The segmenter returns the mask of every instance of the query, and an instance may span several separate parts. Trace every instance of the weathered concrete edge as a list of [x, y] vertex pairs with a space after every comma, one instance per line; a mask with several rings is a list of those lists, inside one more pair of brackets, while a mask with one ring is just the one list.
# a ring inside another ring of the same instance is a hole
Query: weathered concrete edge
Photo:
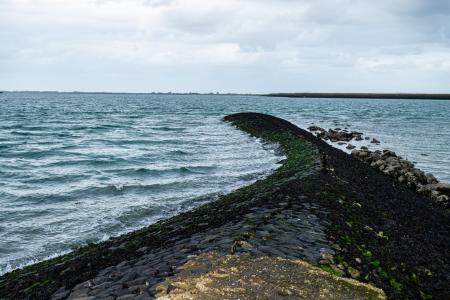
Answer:
[[[305, 277], [295, 283], [292, 282], [291, 272], [306, 271], [306, 276], [313, 274], [330, 284], [322, 287], [327, 290], [346, 285], [352, 289], [359, 289], [364, 290], [368, 299], [387, 299], [384, 291], [374, 286], [350, 278], [346, 278], [333, 275], [300, 259], [290, 259], [279, 257], [260, 256], [256, 257], [247, 254], [237, 255], [221, 255], [215, 252], [209, 252], [194, 256], [182, 266], [176, 275], [167, 279], [156, 287], [157, 292], [156, 299], [182, 299], [186, 298], [197, 299], [206, 298], [204, 293], [197, 293], [209, 289], [203, 284], [214, 285], [213, 292], [227, 294], [238, 288], [241, 296], [245, 298], [263, 298], [268, 295], [261, 291], [254, 293], [251, 286], [260, 281], [263, 289], [267, 279], [273, 284], [275, 282], [285, 296], [294, 297], [290, 288], [294, 285], [298, 289], [308, 292], [316, 293], [320, 292], [317, 287], [312, 288], [310, 283]], [[236, 277], [239, 268], [243, 265], [252, 278], [249, 283], [247, 278], [239, 277], [239, 287], [230, 285], [231, 281], [225, 280], [225, 284], [218, 282], [223, 279]], [[261, 268], [261, 262], [268, 263], [275, 274], [266, 279], [260, 274], [266, 270]], [[284, 276], [289, 277], [289, 283], [285, 282]], [[285, 266], [291, 266], [287, 273]], [[349, 293], [346, 297], [350, 299], [352, 295]], [[230, 297], [239, 296], [233, 293]], [[277, 277], [281, 272], [281, 278]], [[221, 275], [215, 276], [217, 272]]]

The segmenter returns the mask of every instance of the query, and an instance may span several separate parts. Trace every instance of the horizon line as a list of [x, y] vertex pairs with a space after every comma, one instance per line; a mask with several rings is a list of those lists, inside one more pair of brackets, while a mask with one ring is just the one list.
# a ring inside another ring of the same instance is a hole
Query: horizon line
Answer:
[[91, 91], [58, 91], [44, 90], [40, 91], [26, 90], [0, 90], [0, 93], [55, 93], [78, 94], [119, 94], [142, 95], [193, 95], [206, 96], [210, 95], [237, 96], [257, 96], [276, 97], [299, 98], [355, 98], [378, 99], [423, 99], [446, 100], [450, 100], [450, 93], [421, 93], [401, 92], [389, 93], [359, 92], [292, 92], [270, 93], [248, 93], [226, 92], [144, 92], [121, 92], [99, 91], [95, 92]]

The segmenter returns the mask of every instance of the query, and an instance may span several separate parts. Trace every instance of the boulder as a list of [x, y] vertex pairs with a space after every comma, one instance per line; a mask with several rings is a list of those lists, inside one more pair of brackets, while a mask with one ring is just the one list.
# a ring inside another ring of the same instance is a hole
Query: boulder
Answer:
[[357, 157], [359, 156], [359, 154], [361, 151], [357, 149], [353, 149], [355, 150], [352, 150], [351, 155]]
[[433, 184], [428, 184], [427, 187], [433, 192], [431, 193], [436, 192], [435, 194], [438, 195], [442, 194], [450, 196], [450, 184], [444, 183], [435, 183]]
[[436, 184], [435, 185], [435, 189], [438, 191], [442, 192], [443, 194], [450, 195], [450, 184], [446, 183], [438, 183]]
[[438, 183], [438, 181], [435, 177], [435, 176], [430, 173], [426, 173], [428, 174], [425, 174], [426, 180], [427, 178], [427, 183], [429, 184], [433, 184]]
[[313, 126], [308, 127], [308, 130], [311, 131], [324, 131], [326, 130], [320, 127], [316, 126], [313, 125]]
[[360, 154], [358, 155], [359, 157], [364, 159], [369, 157], [369, 153], [366, 151], [362, 151], [358, 153]]
[[383, 152], [382, 156], [385, 157], [395, 157], [397, 156], [395, 152], [388, 150], [383, 150]]
[[449, 208], [450, 204], [450, 197], [446, 195], [441, 195], [437, 197], [436, 200], [437, 203], [446, 208]]

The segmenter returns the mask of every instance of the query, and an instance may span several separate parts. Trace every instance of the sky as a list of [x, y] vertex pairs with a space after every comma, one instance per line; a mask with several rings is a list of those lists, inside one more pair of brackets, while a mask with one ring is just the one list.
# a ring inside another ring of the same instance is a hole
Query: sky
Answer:
[[0, 90], [36, 90], [138, 92], [226, 92], [249, 93], [289, 92], [403, 92], [450, 93], [450, 0], [208, 0], [0, 0]]

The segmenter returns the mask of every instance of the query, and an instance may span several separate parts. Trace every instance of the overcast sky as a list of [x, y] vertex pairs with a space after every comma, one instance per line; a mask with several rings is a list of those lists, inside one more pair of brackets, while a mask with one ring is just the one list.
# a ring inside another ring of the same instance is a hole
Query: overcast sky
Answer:
[[191, 0], [0, 0], [0, 90], [120, 91], [131, 92], [169, 91], [228, 92], [395, 92], [450, 92], [450, 0]]

